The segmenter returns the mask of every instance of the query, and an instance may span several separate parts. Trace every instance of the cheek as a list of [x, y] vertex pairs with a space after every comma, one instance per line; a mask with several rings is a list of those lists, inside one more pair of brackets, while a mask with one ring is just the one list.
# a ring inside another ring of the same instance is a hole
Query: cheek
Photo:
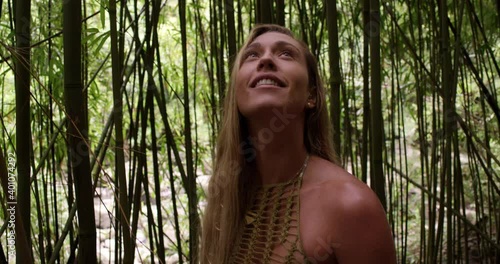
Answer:
[[309, 86], [309, 79], [307, 71], [303, 71], [296, 75], [295, 84], [295, 88], [294, 86], [295, 93], [301, 96], [307, 96], [310, 87]]
[[297, 74], [297, 77], [295, 81], [295, 85], [290, 92], [290, 103], [294, 105], [297, 109], [298, 110], [302, 111], [306, 106], [308, 97], [309, 97], [309, 86], [308, 77], [307, 73], [303, 74]]
[[286, 69], [287, 73], [288, 73], [289, 77], [296, 87], [307, 89], [308, 89], [309, 83], [309, 73], [306, 67], [305, 67], [301, 65], [293, 65], [293, 66]]
[[[235, 91], [235, 95], [236, 99], [237, 107], [239, 110], [243, 109], [246, 107], [248, 100], [248, 91], [241, 85], [239, 85], [234, 87]], [[234, 84], [238, 84], [237, 82]]]
[[309, 74], [307, 70], [308, 69], [304, 69], [301, 76], [302, 76], [302, 83], [305, 88], [306, 86], [306, 90], [310, 89], [309, 88]]
[[236, 76], [233, 89], [235, 89], [235, 95], [238, 108], [244, 107], [246, 104], [248, 100], [249, 95], [247, 85], [248, 87], [248, 74], [246, 74], [245, 67], [241, 67], [239, 71], [237, 76]]

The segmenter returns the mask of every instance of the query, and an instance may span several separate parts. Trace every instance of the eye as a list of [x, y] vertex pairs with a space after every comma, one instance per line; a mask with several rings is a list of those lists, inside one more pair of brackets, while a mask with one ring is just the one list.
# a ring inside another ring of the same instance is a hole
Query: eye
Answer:
[[283, 57], [291, 58], [293, 57], [293, 53], [289, 50], [283, 50], [279, 55]]
[[247, 51], [246, 54], [245, 52], [243, 57], [245, 60], [248, 59], [258, 58], [258, 53], [255, 51], [249, 50], [251, 51]]

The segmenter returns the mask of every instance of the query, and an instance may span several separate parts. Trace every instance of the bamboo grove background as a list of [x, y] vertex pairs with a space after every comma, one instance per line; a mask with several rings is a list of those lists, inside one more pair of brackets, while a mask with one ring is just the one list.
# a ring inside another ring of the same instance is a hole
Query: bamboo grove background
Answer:
[[8, 172], [14, 172], [17, 198], [15, 221], [17, 263], [110, 263], [197, 263], [200, 222], [203, 212], [206, 182], [211, 172], [215, 140], [221, 120], [221, 105], [229, 75], [229, 66], [248, 32], [255, 23], [270, 22], [287, 26], [306, 42], [317, 57], [329, 92], [329, 103], [336, 147], [345, 168], [370, 185], [384, 204], [391, 224], [400, 263], [499, 263], [500, 259], [500, 139], [500, 112], [498, 104], [498, 88], [500, 84], [500, 4], [492, 0], [313, 1], [309, 0], [239, 1], [206, 0], [64, 1], [1, 0], [0, 5], [0, 113], [1, 117], [0, 170], [1, 179], [0, 262], [5, 263], [12, 249], [8, 245]]

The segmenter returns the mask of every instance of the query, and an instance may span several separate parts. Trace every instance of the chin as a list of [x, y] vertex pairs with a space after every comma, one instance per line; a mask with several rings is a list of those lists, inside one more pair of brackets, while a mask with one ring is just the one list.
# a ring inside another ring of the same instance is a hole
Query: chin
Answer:
[[262, 104], [249, 105], [239, 108], [240, 113], [245, 117], [248, 118], [254, 118], [252, 117], [260, 118], [266, 115], [274, 114], [273, 113], [273, 109], [275, 110], [274, 111], [283, 109], [284, 106], [280, 104], [272, 103], [260, 103]]

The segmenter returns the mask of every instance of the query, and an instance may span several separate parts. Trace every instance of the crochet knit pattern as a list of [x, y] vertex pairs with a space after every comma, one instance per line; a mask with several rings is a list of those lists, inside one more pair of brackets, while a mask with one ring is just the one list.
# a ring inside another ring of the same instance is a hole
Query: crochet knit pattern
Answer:
[[254, 193], [251, 205], [245, 215], [245, 223], [238, 237], [236, 245], [234, 249], [230, 263], [238, 264], [255, 263], [308, 263], [302, 248], [299, 229], [300, 223], [299, 218], [300, 198], [300, 190], [302, 182], [302, 177], [307, 166], [309, 155], [308, 155], [302, 167], [290, 181], [277, 184], [260, 186]]

